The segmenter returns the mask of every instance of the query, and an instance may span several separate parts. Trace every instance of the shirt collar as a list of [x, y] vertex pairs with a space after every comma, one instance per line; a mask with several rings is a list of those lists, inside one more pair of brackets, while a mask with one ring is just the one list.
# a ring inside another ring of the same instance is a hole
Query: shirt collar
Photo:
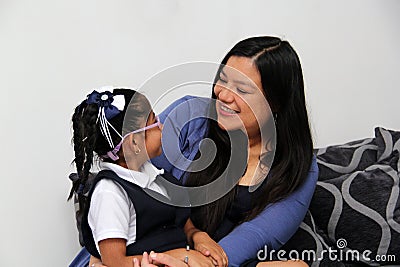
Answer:
[[143, 188], [148, 188], [155, 181], [157, 176], [164, 173], [164, 169], [157, 169], [153, 164], [147, 161], [140, 167], [139, 171], [130, 170], [116, 164], [107, 162], [100, 162], [100, 168], [103, 170], [110, 170], [114, 172], [121, 178], [137, 185]]

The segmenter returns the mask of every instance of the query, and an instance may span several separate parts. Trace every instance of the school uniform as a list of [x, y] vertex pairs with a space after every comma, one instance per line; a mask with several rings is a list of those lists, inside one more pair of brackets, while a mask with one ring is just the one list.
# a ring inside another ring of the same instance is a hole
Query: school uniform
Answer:
[[186, 238], [183, 228], [190, 215], [190, 209], [177, 207], [167, 204], [170, 197], [163, 185], [164, 180], [177, 184], [177, 180], [169, 174], [155, 168], [149, 161], [141, 167], [140, 172], [129, 170], [115, 164], [101, 162], [101, 170], [97, 175], [88, 196], [89, 207], [85, 212], [82, 222], [82, 231], [86, 249], [95, 257], [101, 258], [98, 245], [100, 241], [110, 238], [121, 238], [126, 240], [127, 247], [126, 256], [139, 255], [146, 251], [153, 251], [161, 252], [186, 246]]

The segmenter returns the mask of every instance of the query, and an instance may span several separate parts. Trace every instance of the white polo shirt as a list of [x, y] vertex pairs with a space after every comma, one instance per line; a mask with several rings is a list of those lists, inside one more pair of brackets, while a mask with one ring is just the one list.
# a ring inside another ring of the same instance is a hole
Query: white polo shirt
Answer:
[[[97, 183], [92, 196], [88, 217], [88, 222], [93, 234], [94, 239], [97, 249], [100, 254], [98, 243], [102, 240], [110, 238], [121, 238], [126, 240], [126, 245], [134, 243], [136, 239], [136, 213], [134, 207], [125, 190], [117, 183], [109, 179], [103, 179]], [[144, 188], [152, 190], [161, 194], [166, 195], [165, 188], [158, 184], [156, 179], [157, 175], [165, 173], [163, 169], [159, 170], [151, 163], [148, 161], [142, 165], [140, 172], [127, 169], [112, 163], [101, 162], [99, 167], [103, 170], [110, 170], [116, 173], [120, 178]]]

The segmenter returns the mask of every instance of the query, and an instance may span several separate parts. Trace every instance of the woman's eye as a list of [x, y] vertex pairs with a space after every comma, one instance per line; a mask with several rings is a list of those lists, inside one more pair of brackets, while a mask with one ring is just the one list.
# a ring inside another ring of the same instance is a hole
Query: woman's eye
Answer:
[[219, 81], [223, 83], [227, 83], [227, 81], [220, 77], [219, 76]]
[[248, 92], [242, 89], [237, 87], [236, 89], [238, 93], [243, 94], [248, 94]]

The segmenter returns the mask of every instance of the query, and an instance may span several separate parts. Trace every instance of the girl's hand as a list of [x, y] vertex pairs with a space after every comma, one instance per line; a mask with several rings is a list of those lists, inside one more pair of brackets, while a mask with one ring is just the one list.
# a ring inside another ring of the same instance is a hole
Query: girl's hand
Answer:
[[192, 238], [194, 245], [195, 250], [201, 252], [204, 256], [208, 256], [212, 258], [214, 263], [214, 265], [216, 265], [220, 267], [226, 267], [228, 264], [228, 259], [224, 251], [221, 246], [214, 241], [207, 233], [202, 231], [198, 231], [198, 232], [193, 233]]
[[153, 251], [148, 255], [146, 252], [144, 253], [140, 264], [138, 259], [134, 258], [134, 267], [157, 267], [160, 265], [166, 267], [188, 267], [188, 265], [182, 261], [178, 259], [164, 253], [154, 253]]
[[108, 267], [104, 265], [103, 265], [100, 259], [97, 258], [93, 256], [90, 256], [90, 258], [89, 267]]
[[133, 259], [134, 267], [157, 267], [157, 265], [152, 264], [152, 257], [151, 259], [147, 252], [144, 252], [142, 258], [141, 262], [139, 262], [139, 259], [135, 258]]

